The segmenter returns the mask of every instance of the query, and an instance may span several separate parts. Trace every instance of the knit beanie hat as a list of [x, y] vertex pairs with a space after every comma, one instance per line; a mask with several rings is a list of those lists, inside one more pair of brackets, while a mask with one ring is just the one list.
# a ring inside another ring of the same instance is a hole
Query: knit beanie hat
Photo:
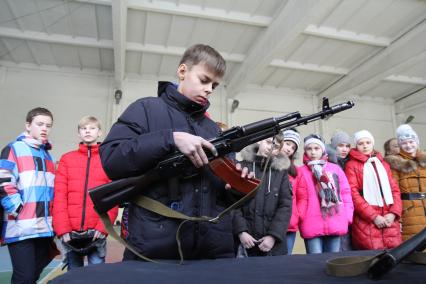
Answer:
[[293, 130], [289, 129], [282, 132], [283, 137], [283, 141], [288, 140], [294, 142], [296, 145], [296, 152], [298, 148], [299, 148], [300, 144], [300, 137], [299, 133]]
[[346, 132], [340, 131], [338, 131], [332, 136], [331, 141], [331, 147], [334, 149], [336, 149], [339, 144], [345, 143], [350, 145], [352, 141], [351, 140], [350, 136]]
[[419, 145], [419, 139], [417, 133], [413, 130], [411, 126], [407, 124], [403, 124], [399, 126], [396, 131], [398, 143], [399, 144], [406, 140], [411, 139], [415, 140], [418, 145]]
[[356, 132], [354, 135], [354, 142], [356, 145], [358, 141], [363, 138], [369, 138], [372, 142], [373, 146], [375, 142], [373, 135], [367, 130], [363, 130]]
[[324, 139], [319, 135], [315, 134], [311, 134], [304, 138], [304, 147], [306, 150], [306, 147], [310, 144], [314, 143], [319, 145], [322, 149], [323, 150], [323, 154], [326, 154], [326, 151]]

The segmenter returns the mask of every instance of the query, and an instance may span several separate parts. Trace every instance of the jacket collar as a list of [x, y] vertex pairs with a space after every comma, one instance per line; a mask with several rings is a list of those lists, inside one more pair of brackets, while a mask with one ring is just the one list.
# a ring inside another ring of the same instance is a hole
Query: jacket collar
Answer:
[[405, 173], [409, 173], [414, 171], [417, 170], [418, 164], [422, 167], [426, 167], [426, 152], [420, 151], [416, 152], [416, 157], [413, 157], [407, 153], [401, 150], [399, 154], [395, 155], [390, 155], [385, 158], [388, 163], [390, 164], [391, 168], [397, 171]]
[[158, 96], [162, 98], [166, 103], [175, 107], [183, 111], [192, 116], [198, 117], [199, 116], [203, 116], [210, 105], [209, 101], [205, 106], [204, 106], [192, 101], [182, 94], [177, 90], [177, 85], [170, 82], [160, 81], [158, 84]]
[[47, 141], [43, 142], [33, 138], [34, 137], [29, 136], [28, 133], [24, 132], [17, 137], [16, 141], [21, 141], [33, 148], [40, 149], [49, 150], [53, 147], [52, 146], [49, 141]]
[[366, 155], [358, 151], [357, 149], [353, 148], [352, 148], [349, 153], [350, 160], [351, 159], [356, 160], [361, 162], [364, 163], [371, 157], [376, 157], [382, 162], [383, 162], [383, 158], [379, 152], [375, 150], [369, 155]]
[[[80, 142], [78, 151], [83, 153], [86, 154], [87, 154], [89, 147], [87, 144]], [[91, 153], [94, 154], [98, 153], [99, 152], [99, 148], [100, 144], [98, 141], [98, 143], [94, 145], [90, 145]]]

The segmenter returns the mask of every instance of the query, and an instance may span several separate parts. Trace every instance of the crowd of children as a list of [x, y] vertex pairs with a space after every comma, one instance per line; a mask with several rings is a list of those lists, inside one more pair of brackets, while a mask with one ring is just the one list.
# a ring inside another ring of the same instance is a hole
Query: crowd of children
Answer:
[[[216, 216], [236, 198], [229, 198], [229, 186], [214, 175], [206, 166], [209, 162], [205, 150], [216, 154], [214, 147], [208, 140], [219, 135], [222, 130], [206, 114], [210, 96], [223, 77], [226, 69], [225, 61], [212, 47], [197, 44], [186, 50], [177, 70], [179, 85], [163, 82], [159, 84], [158, 96], [141, 99], [130, 105], [113, 126], [103, 144], [98, 142], [102, 132], [100, 122], [93, 116], [82, 117], [78, 125], [78, 134], [81, 141], [77, 150], [62, 155], [55, 175], [55, 165], [48, 151], [52, 147], [47, 139], [53, 123], [53, 114], [45, 108], [35, 108], [28, 113], [24, 132], [2, 150], [0, 162], [0, 191], [1, 241], [8, 246], [13, 268], [12, 283], [35, 283], [53, 255], [49, 253], [55, 234], [59, 239], [69, 270], [83, 265], [83, 259], [87, 255], [89, 265], [105, 262], [107, 233], [88, 195], [89, 189], [115, 179], [144, 173], [173, 151], [178, 150], [188, 157], [198, 170], [197, 174], [184, 179], [172, 178], [159, 181], [144, 191], [145, 195], [190, 216]], [[243, 178], [264, 177], [255, 196], [241, 207], [224, 216], [218, 224], [203, 222], [187, 222], [181, 229], [181, 251], [186, 259], [280, 255], [292, 253], [297, 231], [304, 239], [307, 253], [335, 252], [352, 249], [391, 249], [426, 227], [425, 207], [426, 191], [426, 153], [419, 149], [420, 142], [417, 133], [408, 125], [401, 125], [396, 132], [396, 139], [387, 142], [385, 160], [375, 147], [375, 139], [368, 130], [360, 130], [351, 136], [341, 131], [334, 134], [328, 146], [320, 135], [312, 134], [303, 138], [303, 148], [299, 133], [294, 129], [287, 129], [277, 136], [266, 139], [244, 149], [241, 154], [242, 159], [237, 165]], [[180, 222], [154, 213], [129, 202], [126, 206], [124, 228], [126, 241], [146, 256], [161, 259], [178, 259], [179, 255], [175, 234]], [[133, 252], [125, 250], [124, 260], [139, 259]], [[296, 167], [295, 160], [299, 149], [303, 158], [303, 165]], [[117, 218], [117, 207], [108, 212], [112, 222]]]

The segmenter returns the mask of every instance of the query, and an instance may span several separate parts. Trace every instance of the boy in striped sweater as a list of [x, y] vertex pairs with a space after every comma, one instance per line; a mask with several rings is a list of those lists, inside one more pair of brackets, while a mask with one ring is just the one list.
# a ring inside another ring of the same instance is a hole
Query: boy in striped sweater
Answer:
[[2, 220], [1, 241], [7, 244], [13, 268], [11, 283], [36, 283], [43, 269], [50, 261], [49, 250], [54, 234], [52, 228], [51, 207], [53, 199], [53, 191], [55, 171], [54, 162], [48, 151], [51, 147], [48, 141], [48, 136], [52, 127], [53, 117], [49, 110], [38, 107], [29, 111], [26, 117], [25, 130], [16, 140], [10, 143], [2, 150], [0, 160], [0, 209], [3, 209]]

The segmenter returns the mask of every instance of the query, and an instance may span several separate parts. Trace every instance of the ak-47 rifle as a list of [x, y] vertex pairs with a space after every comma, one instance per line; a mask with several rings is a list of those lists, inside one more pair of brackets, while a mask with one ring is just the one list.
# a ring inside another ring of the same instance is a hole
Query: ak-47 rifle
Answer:
[[[248, 124], [244, 126], [237, 126], [223, 132], [219, 137], [209, 140], [216, 148], [218, 155], [214, 156], [208, 150], [206, 154], [210, 162], [233, 152], [238, 152], [245, 147], [254, 143], [279, 134], [284, 129], [304, 125], [317, 120], [327, 118], [336, 113], [352, 108], [355, 104], [351, 101], [335, 105], [330, 107], [327, 98], [323, 98], [322, 110], [314, 114], [303, 116], [298, 112], [294, 112], [283, 116], [266, 119]], [[197, 174], [198, 172], [189, 159], [179, 151], [177, 151], [158, 163], [156, 167], [141, 175], [115, 180], [111, 182], [97, 187], [90, 190], [89, 194], [93, 202], [95, 209], [98, 213], [104, 213], [116, 206], [124, 202], [128, 201], [134, 196], [143, 192], [144, 188], [148, 188], [152, 184], [160, 180], [175, 177], [189, 177]]]

